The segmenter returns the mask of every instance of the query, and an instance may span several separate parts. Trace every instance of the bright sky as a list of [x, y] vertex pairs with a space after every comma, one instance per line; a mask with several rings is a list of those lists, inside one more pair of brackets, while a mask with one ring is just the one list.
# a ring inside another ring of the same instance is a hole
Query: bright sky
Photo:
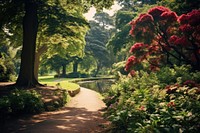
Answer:
[[[109, 10], [104, 9], [103, 11], [108, 13], [110, 16], [114, 15], [114, 13], [118, 10], [122, 8], [115, 2], [115, 3], [112, 7], [111, 5], [111, 9]], [[93, 7], [91, 8], [90, 9], [87, 14], [86, 12], [84, 15], [88, 20], [93, 20], [93, 17], [96, 12], [96, 9]]]

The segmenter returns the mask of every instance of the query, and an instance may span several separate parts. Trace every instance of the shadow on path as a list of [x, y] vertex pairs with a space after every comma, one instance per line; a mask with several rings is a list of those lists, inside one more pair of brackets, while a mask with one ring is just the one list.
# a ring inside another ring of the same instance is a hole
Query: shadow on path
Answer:
[[9, 121], [8, 122], [5, 129], [4, 133], [92, 133], [103, 132], [102, 129], [103, 124], [108, 124], [108, 122], [102, 118], [101, 112], [99, 110], [105, 106], [103, 102], [100, 100], [99, 96], [96, 92], [83, 88], [81, 88], [81, 92], [68, 103], [70, 104], [66, 107], [64, 107], [57, 111], [51, 112], [45, 112], [41, 114], [35, 115], [30, 117], [26, 117]]

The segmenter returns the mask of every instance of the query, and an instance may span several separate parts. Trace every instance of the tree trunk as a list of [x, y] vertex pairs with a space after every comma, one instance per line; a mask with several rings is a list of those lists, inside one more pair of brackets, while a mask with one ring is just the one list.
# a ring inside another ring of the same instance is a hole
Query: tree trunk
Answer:
[[96, 77], [101, 67], [101, 64], [99, 64], [101, 63], [97, 64], [97, 68], [94, 74], [94, 77]]
[[66, 64], [63, 64], [62, 67], [62, 73], [61, 77], [66, 77]]
[[76, 60], [73, 64], [73, 73], [77, 73], [78, 69], [78, 62]]
[[34, 65], [35, 57], [36, 41], [38, 26], [37, 7], [37, 3], [31, 0], [26, 0], [25, 3], [25, 15], [23, 19], [23, 44], [21, 56], [21, 62], [19, 75], [17, 80], [16, 83], [17, 87], [18, 86], [30, 87], [35, 86], [40, 84], [38, 82], [34, 75]]

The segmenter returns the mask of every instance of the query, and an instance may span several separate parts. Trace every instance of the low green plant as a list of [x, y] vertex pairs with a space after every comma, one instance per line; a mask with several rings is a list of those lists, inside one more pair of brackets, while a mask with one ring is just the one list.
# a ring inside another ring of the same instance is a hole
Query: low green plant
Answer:
[[105, 95], [104, 101], [107, 106], [107, 110], [105, 116], [113, 123], [114, 127], [114, 132], [118, 131], [121, 132], [136, 132], [143, 133], [166, 132], [197, 132], [200, 127], [200, 117], [199, 113], [200, 107], [200, 97], [199, 78], [200, 74], [197, 72], [190, 72], [190, 69], [184, 66], [183, 67], [167, 68], [163, 68], [158, 73], [149, 73], [141, 71], [136, 73], [134, 77], [130, 78], [124, 78], [114, 85], [112, 87]]
[[0, 99], [0, 109], [1, 113], [6, 114], [6, 113], [11, 114], [29, 113], [38, 113], [42, 111], [43, 111], [44, 107], [43, 108], [43, 103], [41, 99], [41, 96], [34, 90], [22, 90], [14, 89], [9, 95], [4, 97]]
[[0, 114], [4, 115], [5, 114], [10, 112], [11, 111], [10, 106], [10, 102], [8, 97], [7, 96], [3, 96], [5, 97], [0, 98]]

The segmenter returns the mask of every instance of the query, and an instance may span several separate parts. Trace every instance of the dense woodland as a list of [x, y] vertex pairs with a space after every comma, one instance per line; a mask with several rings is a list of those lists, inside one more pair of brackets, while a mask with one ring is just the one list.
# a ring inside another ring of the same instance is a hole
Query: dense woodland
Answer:
[[[107, 107], [105, 113], [105, 117], [113, 123], [112, 132], [182, 132], [189, 133], [198, 132], [200, 125], [200, 16], [200, 1], [194, 0], [115, 0], [122, 7], [112, 16], [102, 10], [110, 7], [114, 4], [114, 0], [10, 0], [0, 1], [0, 82], [15, 82], [14, 86], [21, 90], [32, 87], [41, 86], [45, 86], [38, 82], [38, 77], [45, 75], [53, 75], [58, 78], [81, 78], [105, 76], [113, 75], [117, 81], [104, 95], [104, 101]], [[19, 91], [9, 96], [0, 98], [0, 110], [4, 113], [19, 111], [17, 107], [12, 107], [12, 97], [16, 96], [15, 94], [29, 95], [36, 98], [31, 104], [33, 108], [26, 108], [25, 112], [39, 112], [43, 105], [42, 104], [38, 93], [21, 92]], [[93, 20], [88, 21], [83, 14], [87, 12], [93, 5], [97, 10]]]

